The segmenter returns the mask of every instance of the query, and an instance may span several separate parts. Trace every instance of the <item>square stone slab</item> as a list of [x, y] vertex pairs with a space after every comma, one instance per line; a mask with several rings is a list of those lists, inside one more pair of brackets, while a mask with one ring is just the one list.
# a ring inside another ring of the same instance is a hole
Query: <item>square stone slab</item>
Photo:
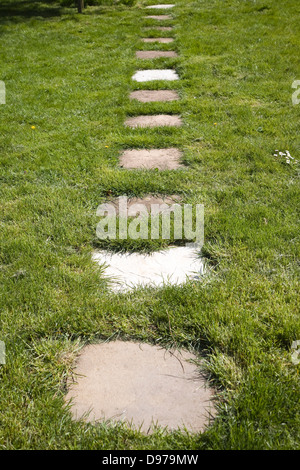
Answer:
[[144, 149], [136, 150], [128, 150], [124, 151], [120, 158], [120, 166], [124, 168], [131, 169], [149, 169], [170, 170], [177, 169], [183, 167], [180, 161], [182, 154], [178, 149], [174, 148], [168, 148], [166, 149], [154, 149], [148, 150]]
[[150, 15], [148, 16], [143, 17], [147, 19], [152, 19], [161, 21], [166, 20], [170, 20], [174, 18], [170, 15]]
[[181, 118], [177, 115], [166, 115], [162, 114], [160, 115], [143, 115], [129, 118], [125, 121], [125, 125], [134, 128], [143, 127], [141, 128], [150, 127], [158, 127], [167, 126], [178, 127], [182, 126], [182, 122]]
[[174, 42], [174, 39], [172, 38], [142, 38], [142, 41], [145, 43], [156, 43], [154, 42], [163, 43], [170, 43]]
[[110, 280], [111, 289], [116, 292], [125, 292], [140, 286], [162, 287], [165, 285], [181, 285], [190, 280], [197, 280], [203, 275], [204, 269], [204, 262], [199, 258], [195, 248], [187, 246], [182, 247], [172, 246], [167, 249], [150, 254], [132, 253], [112, 253], [102, 250], [93, 252], [92, 259], [101, 266], [105, 265], [104, 276]]
[[100, 421], [123, 422], [144, 433], [149, 434], [153, 432], [153, 426], [158, 425], [170, 431], [185, 428], [194, 433], [204, 431], [215, 411], [213, 403], [213, 390], [201, 374], [201, 369], [195, 365], [195, 361], [200, 361], [195, 355], [188, 351], [168, 350], [144, 343], [113, 341], [105, 343], [87, 345], [81, 351], [77, 360], [72, 374], [72, 378], [67, 381], [68, 392], [65, 397], [65, 402], [70, 405], [70, 411], [74, 420], [82, 418], [86, 421], [94, 424]]
[[142, 70], [138, 71], [133, 75], [132, 79], [138, 82], [143, 82], [152, 81], [163, 80], [172, 81], [179, 80], [179, 77], [175, 70], [171, 69], [151, 69], [147, 70]]
[[133, 91], [130, 95], [131, 100], [132, 99], [136, 99], [139, 101], [144, 103], [149, 102], [153, 102], [162, 101], [160, 102], [179, 100], [179, 96], [177, 92], [173, 90], [136, 90], [138, 91]]
[[175, 7], [175, 4], [158, 4], [156, 5], [151, 5], [144, 8], [148, 9], [169, 9]]
[[142, 59], [146, 59], [165, 58], [176, 57], [178, 56], [176, 52], [174, 51], [137, 51], [136, 53], [136, 57]]

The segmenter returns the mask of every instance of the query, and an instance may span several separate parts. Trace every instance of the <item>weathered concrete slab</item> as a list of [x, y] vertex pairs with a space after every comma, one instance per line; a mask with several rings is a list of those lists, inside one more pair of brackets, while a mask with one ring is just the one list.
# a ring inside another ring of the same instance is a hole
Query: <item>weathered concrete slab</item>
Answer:
[[[150, 215], [153, 204], [154, 206], [160, 205], [162, 209], [158, 213], [164, 213], [164, 205], [170, 206], [174, 204], [178, 204], [183, 199], [178, 195], [174, 195], [168, 196], [162, 195], [158, 196], [152, 195], [148, 195], [141, 198], [135, 197], [127, 199], [127, 212], [131, 208], [137, 204], [140, 205], [142, 204]], [[116, 210], [116, 214], [119, 215], [119, 198], [114, 199], [107, 201], [112, 204]]]
[[142, 41], [145, 43], [154, 43], [158, 42], [159, 43], [163, 43], [165, 44], [174, 42], [174, 39], [172, 38], [142, 38]]
[[142, 59], [146, 59], [165, 58], [169, 58], [176, 57], [178, 56], [176, 52], [174, 51], [137, 51], [136, 53], [136, 57]]
[[174, 18], [170, 15], [149, 15], [144, 17], [144, 18], [148, 19], [152, 19], [161, 21], [166, 20], [170, 20]]
[[198, 358], [193, 353], [182, 350], [168, 350], [144, 343], [113, 341], [108, 343], [92, 344], [83, 348], [77, 360], [72, 376], [72, 380], [68, 380], [68, 392], [65, 398], [66, 403], [72, 402], [70, 409], [74, 420], [82, 418], [85, 413], [89, 413], [84, 419], [89, 422], [94, 423], [105, 420], [113, 422], [122, 421], [146, 434], [153, 433], [153, 425], [158, 425], [170, 431], [185, 428], [194, 433], [203, 431], [209, 423], [209, 415], [214, 415], [213, 396], [213, 391], [201, 373], [201, 369], [194, 364]]
[[147, 70], [142, 70], [138, 71], [133, 75], [132, 79], [138, 82], [142, 82], [153, 81], [161, 80], [172, 81], [179, 80], [179, 77], [175, 70], [171, 69], [151, 69]]
[[194, 248], [188, 246], [180, 247], [173, 246], [167, 249], [150, 254], [132, 253], [112, 253], [102, 250], [94, 252], [92, 259], [100, 265], [106, 265], [104, 276], [111, 280], [111, 289], [116, 292], [121, 291], [128, 291], [136, 287], [141, 286], [163, 287], [165, 284], [174, 285], [181, 285], [189, 280], [196, 280], [200, 278], [204, 271], [204, 265]]
[[156, 4], [158, 5], [153, 5], [147, 6], [144, 8], [149, 9], [169, 9], [175, 7], [175, 4]]
[[130, 96], [131, 99], [136, 99], [139, 101], [144, 103], [149, 102], [153, 102], [162, 101], [160, 102], [179, 100], [180, 98], [177, 92], [173, 90], [138, 90], [131, 93]]
[[151, 30], [168, 31], [172, 31], [174, 28], [171, 26], [153, 26], [149, 27], [144, 27], [145, 30]]
[[124, 168], [131, 169], [148, 169], [171, 170], [178, 169], [184, 166], [180, 162], [182, 154], [178, 149], [174, 148], [167, 148], [165, 149], [154, 149], [148, 150], [144, 149], [134, 150], [128, 150], [124, 151], [120, 158], [120, 166]]
[[182, 122], [181, 118], [177, 115], [171, 115], [161, 114], [159, 115], [143, 115], [129, 118], [125, 121], [125, 125], [134, 128], [143, 127], [141, 128], [150, 127], [160, 127], [167, 126], [178, 127], [182, 126]]

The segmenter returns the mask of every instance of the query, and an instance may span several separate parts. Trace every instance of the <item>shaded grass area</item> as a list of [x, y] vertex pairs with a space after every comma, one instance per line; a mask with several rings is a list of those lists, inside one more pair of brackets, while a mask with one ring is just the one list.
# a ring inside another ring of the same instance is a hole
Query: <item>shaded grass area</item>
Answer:
[[[136, 8], [109, 5], [90, 7], [82, 17], [56, 4], [38, 7], [51, 13], [1, 15], [1, 78], [6, 84], [6, 105], [0, 105], [1, 252], [0, 257], [1, 295], [1, 340], [6, 342], [7, 366], [0, 366], [1, 412], [0, 449], [294, 449], [299, 447], [299, 367], [291, 362], [291, 343], [299, 338], [299, 221], [297, 209], [299, 197], [299, 165], [274, 156], [275, 150], [288, 151], [299, 161], [299, 106], [291, 106], [292, 82], [300, 77], [297, 59], [300, 42], [297, 19], [300, 9], [297, 0], [222, 1], [178, 1], [173, 18], [175, 44], [141, 44], [139, 37], [157, 35], [155, 31], [141, 29], [156, 23], [141, 19], [145, 12], [138, 7], [152, 2], [138, 2]], [[76, 355], [84, 343], [118, 338], [188, 348], [202, 356], [206, 370], [218, 393], [218, 416], [203, 435], [158, 430], [151, 437], [112, 424], [94, 425], [73, 422], [63, 403], [66, 381]], [[159, 289], [141, 289], [129, 294], [110, 295], [100, 270], [91, 261], [91, 250], [100, 243], [96, 238], [96, 208], [109, 198], [121, 195], [142, 196], [149, 194], [180, 194], [184, 203], [205, 204], [205, 243], [202, 253], [211, 269], [203, 282]], [[118, 168], [118, 154], [125, 148], [154, 148], [176, 146], [184, 151], [185, 170], [176, 171], [129, 171]], [[123, 126], [126, 117], [140, 114], [179, 113], [185, 121], [182, 129], [130, 129]], [[171, 103], [140, 103], [129, 100], [130, 90], [143, 89], [177, 89], [182, 100]], [[135, 83], [130, 80], [135, 70], [150, 68], [176, 68], [182, 79], [178, 82]], [[178, 50], [180, 58], [142, 61], [135, 58], [136, 49]], [[7, 7], [23, 12], [23, 2], [4, 3]], [[159, 32], [159, 36], [170, 36], [170, 32]]]

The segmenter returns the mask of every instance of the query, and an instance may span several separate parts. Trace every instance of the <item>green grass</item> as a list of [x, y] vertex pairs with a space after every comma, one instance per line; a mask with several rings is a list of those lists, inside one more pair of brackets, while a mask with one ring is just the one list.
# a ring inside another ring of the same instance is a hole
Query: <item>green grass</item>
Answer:
[[[54, 3], [5, 1], [0, 4], [0, 80], [5, 81], [7, 105], [0, 105], [1, 250], [0, 259], [1, 293], [1, 340], [6, 342], [7, 364], [0, 367], [0, 449], [299, 449], [299, 367], [291, 362], [291, 343], [300, 338], [299, 317], [299, 219], [296, 206], [299, 200], [299, 164], [288, 165], [284, 158], [274, 156], [275, 150], [288, 151], [300, 161], [299, 106], [292, 106], [292, 82], [299, 78], [299, 2], [295, 0], [225, 0], [178, 0], [174, 17], [176, 43], [149, 47], [166, 50], [177, 49], [179, 58], [144, 61], [135, 60], [135, 50], [149, 48], [139, 40], [144, 34], [156, 36], [155, 30], [143, 32], [142, 28], [156, 23], [141, 19], [145, 12], [139, 7], [153, 2], [140, 0], [134, 7], [108, 2], [87, 8], [84, 15], [77, 15], [74, 9]], [[189, 348], [204, 357], [205, 367], [218, 393], [218, 416], [204, 434], [192, 435], [182, 432], [166, 433], [159, 429], [150, 437], [120, 425], [75, 423], [64, 405], [66, 378], [81, 347], [90, 342], [117, 338]], [[181, 194], [184, 203], [205, 205], [205, 244], [202, 251], [211, 269], [204, 282], [111, 296], [101, 273], [91, 261], [91, 252], [99, 243], [96, 238], [96, 208], [110, 197], [152, 194]], [[127, 171], [118, 168], [118, 157], [122, 149], [168, 147], [182, 148], [187, 169], [176, 171]], [[181, 114], [185, 122], [182, 129], [134, 130], [123, 127], [125, 116], [160, 112]], [[130, 90], [176, 88], [182, 98], [179, 102], [142, 105], [129, 100]], [[145, 84], [130, 81], [135, 70], [150, 67], [175, 67], [181, 77], [180, 82]], [[159, 36], [170, 36], [169, 32], [159, 32]]]

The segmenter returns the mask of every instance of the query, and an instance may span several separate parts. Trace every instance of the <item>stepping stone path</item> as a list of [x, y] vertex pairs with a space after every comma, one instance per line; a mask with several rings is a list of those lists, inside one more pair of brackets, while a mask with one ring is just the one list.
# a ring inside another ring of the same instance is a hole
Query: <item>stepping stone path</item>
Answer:
[[136, 57], [142, 59], [149, 59], [162, 58], [177, 57], [177, 53], [174, 51], [137, 51], [136, 53]]
[[159, 347], [143, 343], [112, 341], [107, 343], [89, 345], [83, 348], [73, 373], [74, 380], [68, 383], [69, 391], [65, 398], [66, 404], [72, 400], [71, 412], [75, 420], [80, 418], [87, 413], [86, 421], [93, 422], [105, 420], [113, 421], [123, 421], [146, 434], [151, 434], [156, 423], [171, 430], [176, 430], [184, 427], [191, 432], [202, 432], [209, 420], [209, 416], [213, 411], [212, 390], [208, 388], [205, 380], [199, 374], [198, 369], [192, 361], [197, 360], [197, 356], [185, 351], [165, 350]]
[[156, 43], [154, 42], [163, 43], [170, 43], [174, 42], [174, 39], [172, 38], [144, 38], [141, 40], [145, 43]]
[[[70, 410], [74, 419], [82, 418], [91, 422], [107, 420], [114, 421], [123, 421], [145, 433], [151, 433], [155, 424], [173, 430], [180, 428], [186, 429], [191, 432], [200, 432], [204, 430], [214, 412], [212, 401], [212, 390], [208, 388], [195, 363], [197, 357], [185, 351], [173, 351], [146, 344], [116, 341], [106, 343], [90, 345], [83, 348], [72, 376], [72, 381], [68, 381], [68, 392], [65, 399], [68, 404], [72, 400]], [[93, 260], [104, 268], [104, 274], [112, 291], [116, 293], [123, 293], [139, 287], [159, 288], [169, 284], [179, 286], [188, 281], [195, 283], [204, 272], [204, 264], [192, 246], [171, 246], [167, 249], [150, 254], [132, 253], [112, 253], [102, 250], [93, 252]], [[134, 149], [124, 151], [120, 157], [120, 167], [130, 170], [139, 169], [178, 170], [184, 166], [181, 162], [182, 153], [176, 148], [165, 148], [161, 149]], [[143, 115], [126, 119], [125, 125], [131, 127], [179, 126], [183, 123], [178, 115], [162, 115]], [[131, 92], [130, 97], [144, 103], [161, 101], [166, 102], [180, 99], [176, 90], [139, 90]], [[180, 80], [178, 75], [174, 69], [138, 70], [132, 77], [133, 81], [144, 82], [159, 80], [170, 81]], [[127, 200], [127, 210], [134, 204], [143, 204], [149, 214], [153, 204], [165, 204], [169, 206], [181, 200], [178, 195], [156, 197], [149, 195], [142, 199], [135, 198]], [[137, 51], [136, 57], [140, 59], [154, 59], [158, 57], [176, 57], [176, 51]], [[173, 42], [173, 38], [143, 38], [145, 43], [164, 43]], [[144, 8], [149, 9], [165, 9], [174, 8], [175, 4], [158, 4]], [[162, 21], [172, 19], [170, 15], [152, 15], [145, 17]], [[156, 27], [161, 30], [170, 31], [171, 27]], [[159, 209], [161, 214], [169, 208], [165, 207]], [[116, 206], [116, 201], [110, 201]]]
[[124, 151], [120, 158], [120, 163], [121, 167], [129, 169], [147, 169], [170, 170], [178, 169], [184, 166], [180, 162], [182, 154], [178, 149], [174, 148], [167, 148], [165, 149], [152, 149], [148, 150], [144, 149], [136, 150], [128, 150]]
[[154, 27], [146, 27], [143, 29], [148, 30], [153, 30], [153, 29], [161, 31], [172, 31], [173, 29], [173, 27], [156, 26]]
[[131, 99], [136, 99], [141, 102], [145, 103], [147, 102], [151, 102], [162, 101], [160, 102], [179, 100], [179, 96], [176, 91], [170, 90], [138, 90], [131, 93], [130, 96]]
[[179, 127], [183, 124], [180, 117], [176, 115], [145, 115], [143, 116], [139, 116], [130, 118], [126, 120], [125, 125], [126, 125], [132, 128], [143, 127], [171, 126]]

